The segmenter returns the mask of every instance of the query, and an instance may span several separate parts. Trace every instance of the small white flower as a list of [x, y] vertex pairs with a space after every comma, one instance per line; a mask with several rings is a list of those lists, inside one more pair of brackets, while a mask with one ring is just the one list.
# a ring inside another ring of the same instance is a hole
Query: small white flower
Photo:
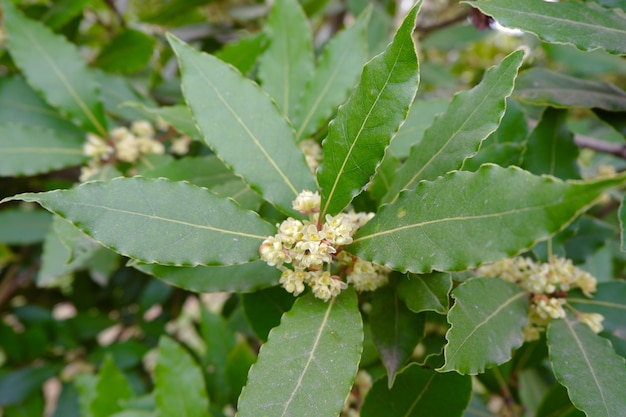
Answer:
[[594, 333], [598, 333], [602, 331], [603, 327], [602, 323], [604, 319], [603, 315], [596, 313], [582, 313], [578, 315], [578, 320], [583, 323], [590, 327], [590, 328]]
[[308, 282], [310, 278], [310, 273], [302, 270], [295, 270], [285, 269], [282, 274], [279, 282], [285, 290], [291, 293], [295, 296], [299, 295], [304, 291], [305, 287], [305, 282]]
[[155, 133], [154, 127], [148, 121], [142, 120], [138, 120], [131, 123], [131, 130], [136, 136], [143, 137], [147, 137], [152, 138]]
[[321, 198], [318, 192], [312, 192], [308, 190], [304, 190], [299, 194], [293, 202], [293, 209], [298, 211], [303, 214], [305, 214], [319, 211], [321, 200]]
[[187, 136], [180, 136], [172, 141], [171, 145], [170, 150], [173, 154], [180, 155], [184, 155], [188, 153], [192, 140]]
[[287, 251], [283, 248], [282, 241], [275, 236], [270, 236], [262, 243], [259, 249], [260, 256], [268, 265], [273, 266], [279, 266], [286, 262], [291, 262], [290, 258]]

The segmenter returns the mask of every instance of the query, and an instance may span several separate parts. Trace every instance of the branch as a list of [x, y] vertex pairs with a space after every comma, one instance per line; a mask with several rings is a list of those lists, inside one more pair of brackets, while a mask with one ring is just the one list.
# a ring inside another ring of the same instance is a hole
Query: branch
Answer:
[[623, 159], [626, 159], [626, 143], [622, 144], [607, 142], [587, 136], [581, 135], [574, 135], [574, 141], [579, 147], [591, 149], [600, 152], [616, 156]]

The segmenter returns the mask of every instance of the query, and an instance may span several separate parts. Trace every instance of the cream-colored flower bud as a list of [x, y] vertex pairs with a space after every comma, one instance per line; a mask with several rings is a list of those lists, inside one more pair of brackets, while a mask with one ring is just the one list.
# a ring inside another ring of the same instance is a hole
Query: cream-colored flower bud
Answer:
[[96, 135], [92, 133], [87, 133], [87, 140], [83, 146], [83, 151], [84, 155], [92, 158], [105, 159], [114, 152], [113, 148], [107, 144], [105, 140]]
[[581, 313], [577, 315], [579, 321], [589, 326], [591, 330], [595, 333], [599, 333], [604, 329], [602, 323], [604, 320], [604, 316], [600, 314], [596, 313]]
[[136, 161], [140, 157], [140, 152], [136, 138], [131, 134], [130, 134], [115, 143], [116, 156], [118, 160], [131, 163]]
[[310, 279], [310, 273], [302, 270], [294, 270], [286, 269], [282, 274], [279, 282], [284, 289], [289, 292], [296, 296], [300, 294], [304, 291], [305, 287], [305, 283]]
[[277, 266], [281, 265], [286, 262], [292, 262], [288, 252], [283, 248], [282, 241], [275, 236], [270, 236], [260, 245], [259, 252], [260, 256], [268, 265], [273, 266]]
[[173, 154], [180, 155], [186, 155], [189, 151], [190, 146], [192, 141], [188, 136], [180, 136], [172, 141], [172, 146], [171, 144], [170, 150]]
[[138, 120], [131, 123], [131, 130], [136, 136], [143, 137], [150, 137], [150, 138], [154, 136], [155, 132], [154, 128], [151, 123], [145, 120]]
[[321, 200], [321, 198], [318, 192], [312, 192], [308, 190], [304, 190], [299, 194], [293, 202], [293, 209], [298, 211], [303, 214], [305, 214], [319, 211]]

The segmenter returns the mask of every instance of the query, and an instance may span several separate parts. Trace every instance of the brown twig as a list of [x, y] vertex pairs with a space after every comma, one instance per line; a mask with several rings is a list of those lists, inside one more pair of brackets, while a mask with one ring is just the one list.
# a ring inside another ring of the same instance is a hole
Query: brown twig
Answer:
[[626, 160], [626, 143], [624, 144], [607, 142], [591, 137], [578, 134], [574, 136], [574, 141], [577, 146], [612, 155]]
[[20, 263], [14, 263], [8, 270], [0, 284], [0, 308], [10, 299], [12, 295], [20, 286], [29, 281], [39, 268], [39, 262], [36, 262], [25, 270], [19, 273]]
[[427, 35], [431, 32], [441, 29], [463, 21], [467, 20], [470, 15], [468, 11], [464, 13], [459, 15], [437, 23], [427, 26], [416, 26], [415, 32], [423, 36]]

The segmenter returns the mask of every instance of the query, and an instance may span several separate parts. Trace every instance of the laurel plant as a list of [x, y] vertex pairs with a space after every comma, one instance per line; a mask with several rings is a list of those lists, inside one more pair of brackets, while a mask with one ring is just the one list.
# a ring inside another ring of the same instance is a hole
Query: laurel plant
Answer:
[[[624, 211], [616, 211], [626, 179], [617, 162], [599, 169], [582, 155], [567, 124], [569, 108], [592, 109], [623, 141], [626, 94], [613, 84], [584, 80], [536, 66], [530, 48], [510, 48], [468, 88], [456, 93], [427, 119], [429, 99], [420, 76], [423, 59], [416, 31], [422, 0], [406, 11], [387, 46], [368, 52], [368, 30], [379, 8], [366, 7], [317, 51], [307, 11], [296, 0], [275, 0], [261, 32], [215, 54], [204, 52], [170, 32], [164, 49], [178, 66], [183, 102], [165, 107], [138, 95], [124, 99], [117, 118], [105, 101], [107, 76], [87, 66], [75, 45], [7, 0], [2, 1], [4, 28], [15, 74], [0, 81], [0, 100], [21, 100], [46, 111], [12, 115], [0, 109], [0, 176], [35, 176], [77, 166], [75, 180], [62, 186], [52, 183], [4, 196], [2, 214], [49, 216], [26, 203], [36, 203], [53, 214], [42, 248], [38, 284], [72, 291], [78, 271], [87, 270], [92, 277], [127, 274], [195, 293], [228, 293], [240, 309], [239, 323], [228, 326], [221, 315], [203, 310], [199, 315], [200, 341], [163, 329], [144, 341], [154, 352], [141, 351], [147, 372], [130, 378], [113, 351], [99, 360], [99, 370], [61, 371], [58, 362], [26, 369], [37, 384], [57, 374], [65, 386], [58, 403], [83, 416], [327, 416], [620, 415], [626, 407], [625, 319], [626, 293], [623, 272], [593, 267], [593, 261], [623, 264], [623, 243], [617, 243]], [[475, 15], [536, 35], [546, 45], [565, 43], [609, 57], [626, 54], [624, 11], [594, 3], [479, 0], [467, 2]], [[0, 405], [13, 413], [31, 397], [6, 395], [5, 387], [27, 374], [17, 370], [0, 374]], [[19, 364], [5, 346], [8, 364]]]

